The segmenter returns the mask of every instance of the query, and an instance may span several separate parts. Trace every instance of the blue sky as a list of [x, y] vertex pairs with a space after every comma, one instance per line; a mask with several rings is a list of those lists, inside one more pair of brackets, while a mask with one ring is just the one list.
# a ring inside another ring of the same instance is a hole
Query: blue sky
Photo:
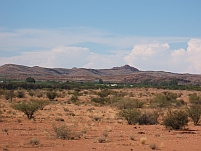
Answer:
[[97, 0], [20, 0], [16, 1], [8, 0], [0, 0], [0, 65], [11, 63], [20, 64], [30, 66], [57, 67], [70, 68], [75, 67], [98, 68], [110, 68], [116, 66], [121, 66], [128, 64], [142, 70], [152, 70], [156, 71], [160, 70], [181, 73], [196, 73], [201, 74], [201, 67], [200, 63], [201, 57], [201, 16], [201, 1], [197, 0]]

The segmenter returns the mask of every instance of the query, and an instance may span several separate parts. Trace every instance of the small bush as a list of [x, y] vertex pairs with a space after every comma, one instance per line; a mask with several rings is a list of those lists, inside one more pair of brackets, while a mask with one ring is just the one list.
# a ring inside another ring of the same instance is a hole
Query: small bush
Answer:
[[126, 119], [129, 125], [130, 123], [130, 125], [138, 123], [139, 119], [141, 115], [141, 112], [139, 110], [135, 109], [124, 109], [123, 111], [122, 109], [119, 113], [119, 117], [120, 116]]
[[54, 100], [56, 98], [57, 94], [58, 93], [50, 91], [46, 93], [48, 99], [50, 100]]
[[166, 117], [165, 117], [163, 122], [166, 127], [170, 127], [174, 129], [181, 129], [188, 124], [188, 115], [185, 111], [179, 110], [173, 111], [169, 110]]
[[70, 99], [72, 102], [76, 102], [78, 100], [78, 96], [76, 95], [72, 95]]
[[198, 93], [192, 93], [194, 94], [189, 94], [189, 101], [193, 104], [201, 104], [201, 97], [196, 94]]
[[135, 140], [135, 136], [134, 135], [130, 135], [130, 140], [134, 140], [133, 141]]
[[190, 118], [193, 120], [194, 124], [194, 125], [198, 125], [199, 119], [200, 121], [201, 111], [201, 106], [199, 105], [192, 105], [191, 107], [187, 109], [187, 112]]
[[176, 100], [177, 96], [177, 94], [169, 92], [163, 92], [165, 93], [160, 93], [156, 94], [156, 95], [151, 102], [151, 106], [163, 107], [176, 106], [177, 106], [177, 107], [182, 105], [181, 102]]
[[37, 138], [31, 138], [29, 141], [30, 144], [33, 145], [39, 145], [40, 144], [40, 140]]
[[101, 97], [107, 97], [109, 95], [114, 93], [114, 92], [108, 89], [104, 89], [97, 93], [97, 95], [99, 95]]
[[17, 97], [20, 98], [24, 98], [25, 96], [25, 95], [24, 91], [17, 91]]
[[95, 97], [97, 98], [92, 98], [91, 101], [97, 103], [101, 104], [102, 105], [106, 104], [106, 103], [108, 99], [103, 97]]
[[106, 141], [106, 137], [102, 136], [103, 137], [98, 137], [97, 140], [99, 143], [105, 143]]
[[148, 146], [153, 150], [157, 149], [157, 147], [155, 143], [153, 143]]
[[140, 143], [143, 145], [146, 144], [147, 138], [145, 137], [141, 137], [140, 139]]
[[28, 93], [32, 98], [34, 95], [34, 91], [28, 91]]
[[159, 115], [158, 112], [154, 111], [156, 112], [151, 112], [153, 113], [150, 112], [143, 114], [142, 115], [139, 119], [139, 124], [142, 125], [151, 125], [158, 124], [158, 119]]
[[125, 98], [123, 98], [120, 100], [115, 103], [114, 102], [114, 106], [118, 107], [117, 108], [121, 110], [124, 109], [129, 109], [138, 108], [142, 108], [142, 107], [144, 104], [144, 102], [141, 102], [135, 99]]
[[35, 100], [31, 99], [31, 102], [36, 103], [39, 105], [39, 109], [42, 110], [43, 110], [45, 106], [50, 104], [51, 102], [47, 100]]
[[7, 91], [6, 91], [5, 95], [5, 99], [8, 100], [10, 99], [11, 103], [12, 101], [12, 100], [15, 96], [14, 90], [9, 90]]
[[61, 125], [59, 126], [53, 126], [55, 132], [57, 137], [58, 138], [66, 140], [73, 140], [74, 139], [74, 135], [70, 129], [65, 125]]
[[19, 103], [15, 104], [12, 106], [13, 108], [22, 112], [26, 115], [27, 115], [28, 120], [29, 119], [33, 118], [33, 114], [38, 110], [40, 109], [40, 105], [38, 103], [34, 102], [21, 102], [23, 103]]

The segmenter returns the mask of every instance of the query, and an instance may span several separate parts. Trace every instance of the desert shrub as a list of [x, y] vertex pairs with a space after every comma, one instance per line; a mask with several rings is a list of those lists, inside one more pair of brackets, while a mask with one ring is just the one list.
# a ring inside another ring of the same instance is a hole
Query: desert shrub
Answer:
[[50, 100], [54, 100], [56, 98], [57, 94], [57, 93], [52, 91], [48, 91], [46, 94], [48, 99]]
[[24, 91], [17, 91], [17, 97], [20, 98], [24, 98], [25, 96], [25, 95]]
[[145, 145], [147, 141], [147, 138], [145, 137], [141, 137], [140, 139], [140, 143], [143, 145]]
[[196, 94], [198, 93], [192, 93], [194, 94], [189, 94], [189, 101], [193, 104], [201, 104], [201, 97]]
[[142, 107], [144, 104], [144, 102], [139, 101], [135, 99], [126, 98], [122, 98], [122, 99], [118, 101], [113, 105], [115, 106], [119, 109], [121, 110], [124, 109], [129, 109], [138, 108], [142, 108]]
[[199, 105], [191, 105], [193, 106], [189, 106], [191, 107], [187, 109], [187, 112], [190, 118], [193, 120], [194, 124], [194, 125], [198, 125], [199, 119], [200, 121], [201, 111], [201, 106]]
[[124, 109], [122, 110], [118, 113], [120, 117], [122, 117], [126, 119], [129, 125], [130, 123], [130, 125], [138, 123], [139, 119], [141, 115], [141, 114], [140, 110], [136, 109]]
[[45, 106], [50, 104], [51, 102], [47, 100], [35, 100], [31, 99], [30, 101], [34, 103], [37, 103], [39, 105], [39, 109], [42, 110], [43, 110]]
[[106, 141], [106, 137], [102, 136], [100, 137], [98, 137], [97, 140], [99, 143], [105, 143]]
[[61, 125], [57, 126], [53, 125], [54, 131], [56, 134], [57, 138], [63, 139], [66, 140], [73, 140], [74, 139], [74, 135], [72, 131], [71, 132], [70, 128], [65, 125]]
[[101, 91], [97, 93], [98, 96], [103, 97], [107, 97], [109, 95], [115, 93], [111, 90], [107, 89], [102, 89]]
[[40, 140], [39, 139], [34, 137], [35, 138], [31, 138], [29, 141], [30, 144], [33, 145], [39, 145], [40, 144]]
[[149, 146], [152, 150], [156, 150], [157, 148], [156, 144], [155, 143], [151, 143]]
[[70, 100], [74, 102], [78, 100], [78, 96], [76, 95], [72, 95], [70, 99]]
[[28, 90], [28, 94], [33, 97], [34, 95], [34, 91], [30, 90], [29, 92]]
[[33, 118], [33, 114], [38, 110], [40, 109], [40, 105], [36, 102], [24, 102], [20, 103], [14, 104], [12, 106], [13, 108], [22, 112], [26, 115], [28, 119], [29, 119]]
[[170, 127], [174, 129], [181, 129], [188, 124], [188, 115], [185, 111], [181, 110], [177, 110], [173, 111], [169, 110], [166, 116], [163, 121], [163, 123], [166, 127]]
[[157, 111], [153, 111], [155, 112], [148, 112], [141, 115], [139, 119], [139, 124], [142, 125], [151, 125], [158, 124], [158, 119], [159, 115]]
[[15, 96], [14, 90], [8, 90], [7, 92], [6, 90], [5, 96], [4, 96], [6, 100], [9, 100], [9, 98], [12, 103], [12, 100]]
[[7, 94], [6, 93], [6, 90], [0, 89], [0, 96], [3, 95]]
[[36, 90], [35, 92], [35, 96], [39, 97], [37, 98], [43, 97], [43, 92], [39, 90]]
[[94, 97], [96, 98], [91, 98], [91, 101], [97, 103], [98, 103], [102, 105], [106, 104], [108, 99], [109, 98], [99, 97]]
[[177, 94], [169, 92], [163, 92], [165, 93], [160, 93], [156, 94], [152, 101], [151, 100], [151, 104], [152, 106], [165, 107], [174, 106], [172, 105], [176, 106], [180, 106], [182, 105], [181, 102], [176, 100], [177, 96]]

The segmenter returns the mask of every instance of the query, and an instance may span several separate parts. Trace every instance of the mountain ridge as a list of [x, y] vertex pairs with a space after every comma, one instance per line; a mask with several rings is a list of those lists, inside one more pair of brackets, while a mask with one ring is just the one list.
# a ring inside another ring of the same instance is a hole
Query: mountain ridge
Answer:
[[1, 66], [0, 67], [0, 77], [10, 79], [17, 79], [22, 80], [27, 78], [28, 77], [32, 77], [36, 79], [37, 80], [48, 80], [67, 81], [65, 80], [72, 81], [96, 81], [99, 79], [109, 82], [139, 83], [144, 82], [159, 82], [170, 81], [174, 79], [176, 79], [179, 83], [180, 84], [186, 84], [201, 85], [201, 75], [191, 74], [184, 74], [176, 73], [161, 71], [141, 71], [138, 69], [134, 67], [127, 65], [122, 66], [118, 67], [114, 67], [110, 69], [106, 69], [76, 68], [75, 67], [71, 69], [63, 68], [48, 68], [36, 66], [30, 67], [22, 65], [10, 64], [5, 64]]

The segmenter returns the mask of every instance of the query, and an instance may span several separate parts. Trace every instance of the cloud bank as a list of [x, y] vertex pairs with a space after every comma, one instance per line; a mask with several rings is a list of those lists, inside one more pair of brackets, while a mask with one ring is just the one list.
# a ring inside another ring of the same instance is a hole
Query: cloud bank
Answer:
[[[144, 71], [149, 70], [157, 71], [159, 70], [180, 73], [196, 73], [201, 74], [201, 67], [200, 63], [201, 57], [201, 39], [180, 37], [143, 37], [125, 36], [117, 35], [102, 31], [80, 27], [80, 28], [41, 29], [19, 29], [12, 31], [7, 31], [4, 29], [0, 29], [0, 65], [11, 63], [32, 66], [55, 67], [70, 68], [75, 67], [98, 68], [110, 68], [116, 66], [120, 66], [128, 64]], [[111, 48], [108, 50], [103, 50], [103, 52], [95, 52], [92, 47], [82, 46], [82, 43], [88, 43], [94, 43]], [[170, 47], [170, 43], [179, 43], [181, 42], [187, 44], [187, 48], [183, 48], [175, 49]]]
[[140, 67], [141, 70], [159, 70], [175, 72], [186, 73], [201, 73], [201, 67], [200, 63], [201, 57], [201, 39], [192, 39], [188, 42], [188, 46], [186, 50], [183, 48], [172, 50], [171, 49], [168, 43], [161, 44], [151, 43], [153, 44], [136, 45], [128, 55], [124, 57], [125, 61], [130, 65]]

